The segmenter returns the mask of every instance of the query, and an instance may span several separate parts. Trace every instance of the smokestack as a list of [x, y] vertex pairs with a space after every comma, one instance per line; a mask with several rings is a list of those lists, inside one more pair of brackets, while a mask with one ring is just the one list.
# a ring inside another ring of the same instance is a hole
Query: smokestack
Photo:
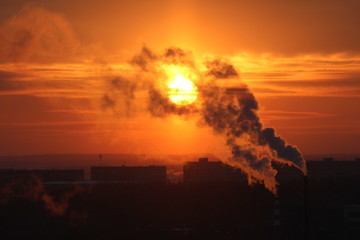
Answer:
[[102, 155], [100, 153], [99, 158], [99, 162], [100, 168], [102, 165], [102, 161], [101, 163], [102, 159]]
[[[197, 118], [198, 126], [209, 127], [214, 133], [224, 137], [224, 143], [230, 152], [227, 163], [242, 170], [247, 175], [249, 184], [263, 183], [268, 190], [276, 194], [278, 183], [275, 178], [277, 171], [273, 166], [273, 162], [297, 167], [306, 174], [306, 168], [304, 159], [300, 151], [294, 146], [288, 144], [282, 137], [277, 135], [274, 128], [264, 128], [257, 113], [259, 109], [259, 104], [254, 95], [246, 85], [240, 82], [240, 76], [232, 64], [220, 58], [211, 59], [206, 61], [204, 68], [199, 68], [191, 55], [178, 48], [168, 48], [164, 54], [155, 54], [145, 46], [130, 62], [134, 67], [135, 75], [125, 73], [121, 76], [109, 76], [109, 89], [104, 95], [103, 103], [104, 109], [110, 108], [115, 112], [126, 113], [126, 116], [131, 116], [137, 112], [145, 111], [152, 116], [161, 118], [172, 115]], [[168, 77], [167, 69], [169, 64], [185, 71], [188, 76], [193, 78], [198, 91], [198, 101], [188, 105], [177, 105], [170, 101], [168, 95], [166, 81]], [[228, 79], [239, 79], [239, 87], [224, 87], [216, 83]], [[139, 91], [143, 92], [146, 99], [135, 99]]]

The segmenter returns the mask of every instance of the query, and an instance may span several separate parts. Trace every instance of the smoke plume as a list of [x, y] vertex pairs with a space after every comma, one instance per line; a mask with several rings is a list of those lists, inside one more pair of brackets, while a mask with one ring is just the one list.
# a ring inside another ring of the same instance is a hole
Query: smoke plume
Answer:
[[[258, 182], [263, 183], [267, 189], [275, 193], [277, 184], [275, 177], [278, 171], [273, 167], [273, 163], [279, 163], [294, 166], [306, 173], [305, 161], [297, 148], [286, 143], [286, 141], [276, 134], [274, 128], [263, 128], [257, 112], [260, 104], [245, 84], [241, 82], [236, 68], [229, 62], [220, 58], [209, 59], [202, 63], [196, 62], [190, 54], [178, 48], [169, 48], [162, 54], [156, 54], [149, 49], [145, 47], [131, 59], [130, 63], [134, 69], [134, 74], [112, 77], [108, 81], [110, 85], [109, 90], [103, 96], [102, 103], [103, 109], [111, 109], [116, 112], [146, 112], [154, 117], [165, 117], [169, 115], [176, 115], [198, 119], [199, 126], [211, 128], [214, 133], [225, 137], [225, 144], [231, 154], [227, 163], [240, 169], [247, 174], [249, 184]], [[166, 82], [168, 82], [167, 69], [173, 67], [184, 69], [185, 77], [192, 80], [198, 88], [198, 98], [195, 103], [183, 106], [172, 103], [168, 98]], [[228, 79], [235, 79], [239, 82], [238, 87], [225, 87]]]
[[0, 204], [5, 204], [14, 200], [19, 199], [26, 199], [35, 202], [39, 202], [43, 204], [44, 208], [48, 211], [53, 215], [64, 215], [67, 209], [69, 204], [69, 200], [79, 193], [83, 191], [79, 186], [75, 186], [74, 190], [65, 193], [58, 199], [56, 199], [52, 196], [46, 193], [44, 186], [41, 181], [35, 174], [26, 178], [15, 180], [1, 188], [0, 189]]
[[0, 28], [0, 63], [7, 62], [31, 62], [40, 63], [67, 62], [72, 61], [80, 56], [82, 47], [76, 37], [68, 21], [62, 15], [31, 4], [25, 4], [19, 13], [13, 16], [4, 23]]

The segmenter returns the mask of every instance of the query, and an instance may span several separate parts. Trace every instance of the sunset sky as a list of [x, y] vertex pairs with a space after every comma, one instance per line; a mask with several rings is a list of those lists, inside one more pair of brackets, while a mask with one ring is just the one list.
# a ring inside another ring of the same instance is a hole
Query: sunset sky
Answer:
[[193, 119], [172, 116], [164, 118], [156, 118], [144, 113], [131, 116], [101, 108], [101, 100], [108, 87], [108, 78], [122, 74], [136, 74], [128, 61], [145, 46], [157, 53], [162, 53], [167, 47], [178, 47], [185, 50], [198, 62], [217, 56], [234, 64], [241, 76], [225, 83], [232, 88], [246, 83], [261, 105], [259, 114], [265, 127], [274, 127], [279, 135], [296, 146], [305, 154], [360, 153], [360, 2], [355, 0], [275, 1], [247, 1], [229, 0], [217, 1], [191, 0], [117, 1], [113, 0], [89, 1], [40, 0], [36, 1], [1, 0], [0, 7], [0, 155], [12, 155], [58, 153], [148, 153], [152, 154], [187, 153], [222, 153], [224, 140], [205, 127], [199, 127]]

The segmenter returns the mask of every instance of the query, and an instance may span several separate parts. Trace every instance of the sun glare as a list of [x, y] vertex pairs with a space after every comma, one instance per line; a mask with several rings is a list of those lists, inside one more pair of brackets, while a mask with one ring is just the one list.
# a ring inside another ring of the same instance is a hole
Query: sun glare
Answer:
[[178, 105], [188, 105], [193, 103], [196, 101], [198, 92], [197, 88], [193, 82], [180, 74], [176, 74], [174, 79], [168, 83], [168, 94], [170, 101]]

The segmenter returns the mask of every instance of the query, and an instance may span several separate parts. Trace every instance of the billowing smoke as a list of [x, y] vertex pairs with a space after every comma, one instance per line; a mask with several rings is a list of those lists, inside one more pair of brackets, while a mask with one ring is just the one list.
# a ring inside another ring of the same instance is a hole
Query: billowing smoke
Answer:
[[[127, 116], [131, 112], [146, 112], [154, 117], [165, 117], [172, 114], [198, 119], [199, 126], [210, 127], [214, 133], [225, 137], [225, 144], [231, 153], [227, 163], [239, 168], [246, 173], [250, 184], [258, 182], [263, 183], [267, 189], [275, 193], [277, 184], [275, 177], [278, 171], [273, 167], [273, 163], [285, 164], [297, 167], [306, 173], [305, 161], [297, 148], [287, 144], [285, 140], [275, 134], [275, 130], [271, 128], [263, 128], [257, 112], [259, 105], [257, 100], [245, 84], [241, 83], [237, 70], [231, 63], [219, 58], [209, 59], [202, 63], [195, 62], [190, 53], [178, 48], [170, 48], [160, 55], [154, 53], [149, 49], [144, 47], [141, 52], [132, 58], [130, 63], [135, 70], [133, 74], [108, 78], [110, 84], [109, 91], [103, 96], [102, 105], [104, 109], [111, 109], [116, 112], [123, 111]], [[166, 69], [172, 66], [185, 69], [186, 77], [194, 81], [198, 89], [198, 98], [195, 103], [188, 105], [177, 105], [171, 102], [168, 97], [166, 86], [167, 76]], [[227, 81], [235, 79], [239, 83], [236, 88], [226, 86]]]
[[73, 61], [81, 56], [82, 47], [75, 35], [70, 24], [65, 17], [58, 13], [52, 12], [32, 4], [25, 4], [22, 8], [20, 12], [14, 15], [0, 26], [0, 63], [9, 62], [22, 62], [43, 63], [66, 62]]
[[26, 199], [34, 202], [38, 202], [42, 203], [44, 207], [47, 211], [53, 215], [64, 215], [67, 209], [69, 204], [69, 200], [74, 197], [78, 194], [84, 190], [78, 186], [74, 186], [73, 191], [65, 192], [60, 198], [56, 199], [52, 196], [46, 193], [44, 186], [42, 182], [35, 174], [26, 178], [15, 180], [0, 188], [0, 204], [6, 204], [17, 199]]

